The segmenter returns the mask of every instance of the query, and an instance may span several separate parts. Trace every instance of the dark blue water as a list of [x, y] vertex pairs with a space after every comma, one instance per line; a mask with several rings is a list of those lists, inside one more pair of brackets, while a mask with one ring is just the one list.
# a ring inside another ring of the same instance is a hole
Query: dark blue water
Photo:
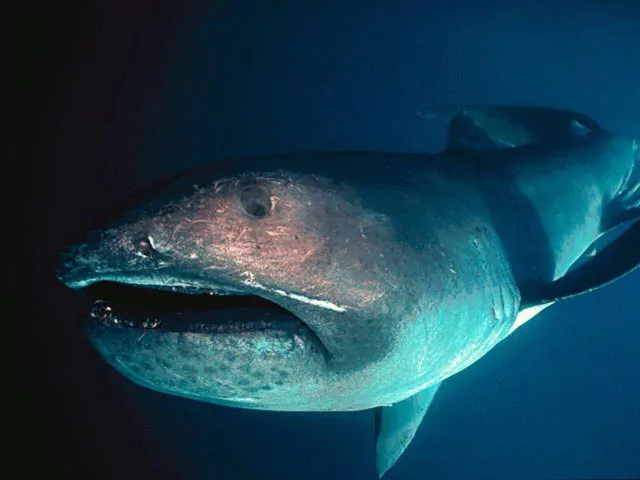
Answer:
[[[47, 262], [73, 231], [130, 189], [183, 169], [207, 164], [229, 156], [292, 150], [353, 149], [423, 152], [438, 147], [443, 132], [424, 123], [415, 113], [425, 103], [498, 103], [543, 105], [580, 110], [617, 133], [640, 136], [640, 6], [635, 2], [331, 1], [314, 2], [245, 0], [176, 7], [172, 1], [152, 5], [101, 2], [52, 19], [29, 84], [32, 92], [24, 109], [30, 181], [24, 208], [21, 260], [27, 297], [18, 317], [24, 389], [28, 407], [24, 449], [35, 450], [43, 462], [70, 478], [311, 479], [375, 479], [373, 413], [291, 414], [230, 409], [164, 396], [135, 386], [111, 371], [85, 343], [78, 323], [84, 307], [49, 275]], [[445, 382], [408, 451], [388, 474], [388, 479], [640, 478], [640, 272], [609, 287], [548, 309], [473, 366]]]

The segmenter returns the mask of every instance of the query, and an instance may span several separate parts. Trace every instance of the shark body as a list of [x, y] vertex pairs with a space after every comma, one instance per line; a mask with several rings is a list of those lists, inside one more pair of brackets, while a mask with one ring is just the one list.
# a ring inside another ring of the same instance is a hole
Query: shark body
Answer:
[[[600, 287], [634, 270], [640, 262], [640, 199], [638, 142], [608, 132], [584, 115], [567, 111], [529, 107], [458, 107], [450, 116], [449, 147], [437, 156], [375, 152], [301, 152], [233, 160], [183, 174], [138, 193], [107, 222], [91, 230], [62, 254], [58, 277], [71, 288], [88, 291], [95, 300], [87, 327], [89, 339], [107, 362], [137, 384], [162, 392], [214, 403], [245, 408], [293, 411], [344, 411], [376, 408], [376, 452], [378, 472], [383, 476], [408, 446], [441, 382], [478, 360], [528, 319], [556, 301]], [[603, 249], [590, 256], [589, 249], [604, 234], [629, 221], [632, 227]]]

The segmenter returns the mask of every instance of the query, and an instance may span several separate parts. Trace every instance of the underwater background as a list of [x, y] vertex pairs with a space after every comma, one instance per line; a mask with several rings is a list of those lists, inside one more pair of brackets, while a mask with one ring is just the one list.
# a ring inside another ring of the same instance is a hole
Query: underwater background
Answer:
[[[68, 2], [23, 12], [14, 44], [24, 52], [17, 62], [18, 132], [6, 158], [25, 172], [5, 177], [5, 183], [21, 186], [18, 195], [5, 208], [19, 211], [17, 249], [10, 259], [14, 271], [8, 296], [14, 309], [17, 354], [8, 368], [16, 377], [5, 396], [14, 401], [18, 427], [9, 435], [15, 449], [34, 459], [19, 466], [26, 479], [31, 469], [66, 478], [299, 479], [375, 479], [373, 413], [275, 413], [225, 408], [163, 395], [137, 387], [108, 367], [86, 343], [81, 326], [85, 306], [52, 276], [52, 257], [81, 226], [130, 190], [183, 169], [205, 165], [231, 156], [302, 150], [342, 149], [426, 152], [441, 149], [446, 125], [425, 122], [416, 113], [425, 104], [465, 103], [541, 105], [583, 111], [611, 131], [640, 138], [640, 1], [319, 1], [237, 0], [217, 2]], [[640, 275], [639, 271], [606, 288], [549, 308], [468, 369], [444, 382], [410, 447], [387, 476], [387, 480], [640, 478]]]

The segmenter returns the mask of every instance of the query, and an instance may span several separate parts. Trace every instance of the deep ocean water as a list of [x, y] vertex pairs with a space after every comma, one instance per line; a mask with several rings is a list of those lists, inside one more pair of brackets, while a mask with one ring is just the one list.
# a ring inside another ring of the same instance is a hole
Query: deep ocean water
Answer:
[[[231, 409], [162, 395], [135, 386], [111, 370], [86, 343], [78, 324], [84, 313], [74, 294], [56, 282], [49, 270], [50, 260], [72, 232], [129, 190], [173, 173], [233, 156], [297, 150], [348, 149], [424, 152], [440, 149], [444, 131], [430, 130], [415, 113], [426, 103], [496, 103], [542, 105], [584, 111], [613, 132], [640, 137], [640, 4], [629, 1], [365, 1], [286, 1], [239, 0], [222, 2], [153, 2], [97, 2], [45, 12], [26, 31], [42, 44], [27, 69], [16, 159], [24, 155], [29, 177], [21, 205], [23, 237], [19, 252], [20, 313], [17, 317], [20, 387], [27, 421], [16, 435], [17, 449], [37, 452], [38, 464], [69, 478], [298, 479], [376, 479], [373, 443], [373, 413], [278, 413]], [[412, 480], [551, 478], [640, 478], [640, 304], [640, 272], [604, 289], [554, 306], [527, 324], [476, 364], [444, 383], [411, 446], [385, 479]]]

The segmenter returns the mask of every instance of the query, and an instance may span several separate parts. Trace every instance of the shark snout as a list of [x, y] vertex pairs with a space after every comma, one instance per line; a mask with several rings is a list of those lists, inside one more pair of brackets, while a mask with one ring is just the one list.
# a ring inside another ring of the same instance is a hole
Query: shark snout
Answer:
[[75, 242], [69, 245], [61, 252], [57, 256], [54, 268], [54, 274], [57, 279], [70, 288], [80, 288], [86, 285], [91, 278], [94, 277], [96, 272], [84, 260], [88, 247], [86, 243]]
[[60, 262], [58, 266], [55, 269], [54, 273], [57, 279], [70, 288], [75, 289], [81, 288], [96, 281], [96, 272], [89, 268], [84, 266], [72, 267], [66, 262]]
[[114, 269], [108, 267], [98, 252], [93, 249], [87, 244], [74, 245], [74, 244], [63, 251], [58, 256], [54, 271], [56, 278], [68, 287], [74, 289], [82, 288], [105, 278]]
[[77, 289], [82, 288], [99, 281], [108, 281], [132, 277], [147, 276], [154, 273], [167, 264], [166, 255], [159, 255], [154, 250], [147, 239], [102, 230], [104, 231], [94, 231], [86, 235], [79, 240], [68, 245], [58, 256], [54, 271], [56, 278], [70, 288]]

